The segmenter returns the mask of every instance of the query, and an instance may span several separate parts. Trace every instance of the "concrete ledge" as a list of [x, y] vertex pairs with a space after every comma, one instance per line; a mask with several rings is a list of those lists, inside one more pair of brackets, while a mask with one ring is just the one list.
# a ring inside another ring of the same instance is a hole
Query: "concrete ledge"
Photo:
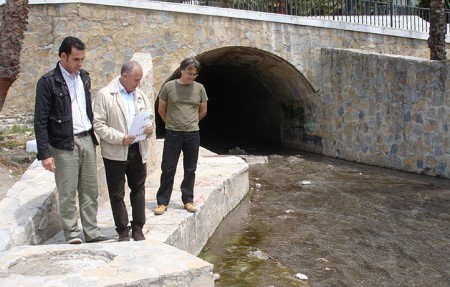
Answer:
[[[0, 276], [3, 286], [21, 286], [28, 282], [44, 286], [99, 286], [144, 284], [146, 286], [214, 286], [212, 265], [196, 257], [223, 218], [241, 201], [249, 190], [248, 164], [237, 156], [221, 156], [201, 148], [198, 164], [195, 191], [195, 202], [200, 209], [195, 215], [184, 210], [181, 198], [180, 186], [183, 174], [181, 157], [177, 171], [171, 201], [167, 212], [160, 216], [155, 216], [152, 211], [156, 206], [156, 193], [159, 186], [160, 169], [150, 173], [146, 182], [146, 207], [147, 220], [144, 232], [147, 240], [139, 242], [131, 242], [71, 245], [65, 244], [65, 239], [59, 225], [53, 174], [47, 173], [37, 160], [9, 192], [6, 199], [0, 202], [0, 207], [4, 214], [0, 220], [0, 239], [3, 247], [0, 253]], [[54, 267], [44, 262], [41, 276], [33, 274], [21, 274], [23, 268], [14, 269], [25, 260], [37, 260], [42, 257], [63, 261], [65, 254], [70, 253], [76, 256], [64, 263], [71, 264], [71, 269], [62, 275], [56, 274], [47, 277], [44, 272], [50, 272], [51, 268], [63, 268], [64, 264]], [[98, 222], [103, 234], [117, 238], [109, 201], [99, 205]], [[155, 157], [160, 165], [163, 141], [157, 139]], [[126, 201], [130, 215], [129, 196], [127, 191]], [[48, 237], [52, 237], [38, 247], [25, 244], [42, 244]], [[143, 277], [137, 276], [134, 272], [141, 272]], [[59, 232], [52, 236], [55, 232], [51, 227], [56, 228]]]
[[[29, 167], [19, 180], [8, 191], [5, 198], [0, 201], [0, 209], [3, 213], [0, 217], [0, 252], [11, 248], [15, 246], [41, 244], [55, 236], [61, 230], [57, 198], [57, 192], [54, 180], [54, 175], [44, 169], [39, 161], [35, 160]], [[104, 178], [104, 171], [100, 157], [99, 149], [97, 152], [98, 157], [99, 195], [99, 203], [102, 204], [108, 202], [109, 198], [107, 193], [106, 182]]]
[[12, 247], [28, 244], [39, 244], [52, 237], [61, 229], [59, 221], [56, 194], [53, 174], [44, 170], [40, 163], [36, 159], [17, 183], [14, 184], [7, 194], [5, 199], [0, 202], [0, 209], [2, 213], [0, 217], [0, 251], [6, 250]]
[[[242, 199], [246, 194], [249, 188], [248, 175], [248, 166], [242, 159], [232, 156], [223, 157], [202, 149], [198, 163], [196, 183], [195, 188], [195, 204], [199, 207], [199, 211], [195, 214], [191, 214], [185, 211], [181, 199], [181, 192], [179, 188], [181, 181], [183, 172], [180, 165], [178, 169], [171, 201], [167, 212], [161, 216], [154, 216], [153, 213], [148, 218], [148, 223], [149, 237], [176, 247], [195, 255], [198, 255], [205, 244], [216, 228], [222, 220]], [[151, 177], [150, 181], [151, 187], [147, 190], [155, 190], [155, 198], [158, 185], [160, 172], [155, 172]]]
[[214, 279], [212, 275], [212, 265], [194, 256], [170, 246], [156, 241], [147, 240], [138, 242], [128, 243], [88, 244], [78, 245], [49, 245], [29, 247], [27, 246], [17, 247], [0, 257], [0, 278], [2, 286], [155, 286], [214, 286]]

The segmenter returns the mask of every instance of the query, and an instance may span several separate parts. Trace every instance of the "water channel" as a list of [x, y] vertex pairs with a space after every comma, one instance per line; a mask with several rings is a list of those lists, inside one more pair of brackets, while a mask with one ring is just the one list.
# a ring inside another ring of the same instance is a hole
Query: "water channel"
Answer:
[[[207, 243], [200, 257], [214, 264], [214, 272], [221, 275], [215, 286], [229, 287], [273, 286], [450, 286], [450, 181], [446, 180], [364, 165], [297, 151], [269, 156], [269, 163], [253, 165], [249, 168], [250, 190], [245, 199], [227, 216]], [[300, 279], [295, 276], [306, 276], [307, 280]]]

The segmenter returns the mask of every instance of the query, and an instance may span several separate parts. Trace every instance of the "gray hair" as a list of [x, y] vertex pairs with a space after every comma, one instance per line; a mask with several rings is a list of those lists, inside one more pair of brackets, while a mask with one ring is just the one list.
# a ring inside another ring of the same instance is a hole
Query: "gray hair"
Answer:
[[128, 75], [132, 75], [135, 67], [141, 67], [141, 66], [138, 62], [134, 60], [130, 60], [122, 65], [120, 73], [122, 74], [127, 73]]

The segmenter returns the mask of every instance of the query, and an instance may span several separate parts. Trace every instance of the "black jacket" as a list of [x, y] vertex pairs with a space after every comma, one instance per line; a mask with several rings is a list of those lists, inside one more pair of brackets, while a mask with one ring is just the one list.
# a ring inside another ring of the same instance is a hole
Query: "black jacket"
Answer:
[[[38, 154], [37, 159], [42, 160], [52, 157], [49, 145], [57, 149], [70, 150], [74, 150], [74, 141], [71, 99], [67, 85], [65, 81], [58, 63], [54, 69], [41, 77], [37, 83], [36, 92], [36, 98], [34, 120], [34, 125]], [[93, 116], [90, 90], [91, 85], [89, 73], [82, 69], [79, 74], [82, 80], [85, 91], [86, 99], [86, 110], [88, 117], [92, 124]], [[98, 145], [93, 128], [89, 132], [95, 144]]]

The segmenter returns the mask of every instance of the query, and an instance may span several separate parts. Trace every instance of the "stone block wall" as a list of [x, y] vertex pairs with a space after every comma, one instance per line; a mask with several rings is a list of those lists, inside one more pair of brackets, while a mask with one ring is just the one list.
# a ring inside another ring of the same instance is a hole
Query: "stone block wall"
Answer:
[[[204, 54], [212, 50], [230, 46], [253, 47], [273, 54], [285, 60], [302, 73], [315, 89], [320, 89], [320, 51], [322, 47], [337, 48], [353, 48], [382, 53], [410, 55], [427, 58], [430, 54], [425, 40], [420, 39], [346, 30], [304, 25], [297, 23], [302, 19], [276, 15], [267, 15], [267, 21], [262, 21], [242, 18], [243, 13], [253, 16], [260, 14], [234, 10], [232, 15], [240, 13], [241, 18], [229, 17], [230, 10], [199, 6], [167, 3], [161, 8], [146, 7], [159, 4], [152, 1], [139, 2], [143, 8], [125, 7], [133, 1], [116, 1], [118, 6], [83, 3], [58, 3], [57, 2], [30, 5], [29, 23], [23, 44], [21, 56], [21, 73], [9, 91], [2, 114], [32, 113], [34, 109], [35, 87], [39, 77], [54, 67], [58, 59], [57, 50], [64, 37], [71, 35], [81, 38], [87, 44], [87, 55], [84, 67], [91, 73], [93, 94], [118, 75], [121, 64], [139, 52], [148, 53], [152, 55], [154, 89], [157, 94], [162, 85], [178, 67], [181, 60], [187, 56]], [[175, 12], [163, 9], [170, 6], [175, 9], [189, 11], [189, 13]], [[278, 17], [288, 17], [290, 22], [283, 18], [284, 22], [277, 21]], [[298, 98], [302, 95], [291, 95]], [[108, 1], [96, 1], [100, 3]]]
[[441, 62], [411, 57], [383, 55], [361, 51], [336, 49], [322, 49], [322, 85], [323, 93], [316, 104], [321, 107], [317, 128], [309, 134], [322, 137], [322, 154], [333, 157], [384, 167], [446, 178], [450, 178], [450, 136], [449, 132], [450, 114], [450, 61]]
[[[253, 47], [271, 53], [293, 65], [311, 83], [316, 93], [309, 95], [291, 94], [292, 100], [303, 107], [304, 125], [293, 133], [303, 142], [290, 141], [288, 145], [334, 157], [381, 166], [449, 178], [448, 115], [448, 64], [426, 61], [429, 56], [426, 40], [420, 39], [305, 25], [294, 23], [226, 17], [226, 13], [219, 15], [220, 10], [197, 6], [185, 5], [190, 13], [177, 12], [153, 9], [125, 7], [123, 2], [121, 7], [81, 3], [32, 4], [30, 9], [29, 22], [21, 55], [21, 73], [9, 92], [2, 114], [14, 115], [21, 113], [32, 113], [34, 109], [35, 85], [40, 76], [54, 67], [58, 59], [57, 51], [62, 39], [68, 35], [78, 36], [87, 44], [87, 56], [84, 67], [91, 73], [93, 94], [118, 75], [121, 64], [137, 53], [151, 54], [152, 83], [156, 95], [162, 85], [178, 67], [180, 60], [189, 55], [200, 55], [209, 51], [229, 46]], [[387, 54], [408, 55], [423, 58], [392, 57]], [[203, 10], [200, 14], [191, 13], [193, 9]], [[365, 50], [361, 52], [340, 49], [351, 49]]]

